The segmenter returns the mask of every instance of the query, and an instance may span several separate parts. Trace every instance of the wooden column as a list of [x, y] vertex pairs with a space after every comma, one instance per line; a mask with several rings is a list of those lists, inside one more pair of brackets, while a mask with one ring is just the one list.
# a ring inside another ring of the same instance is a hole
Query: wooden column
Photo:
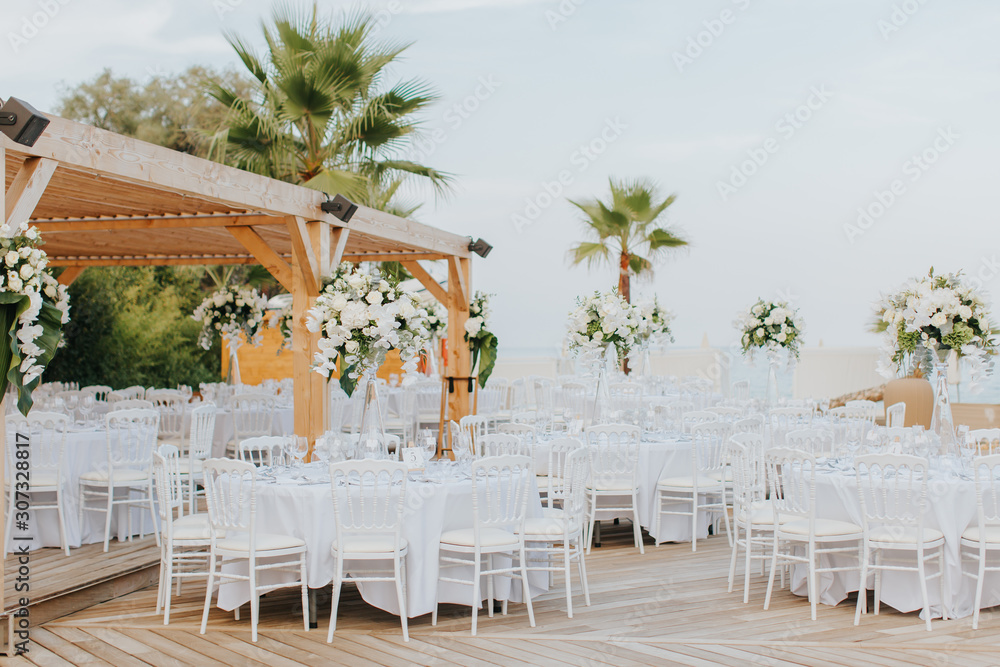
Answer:
[[289, 217], [287, 222], [292, 239], [293, 254], [292, 269], [293, 321], [292, 325], [293, 337], [294, 422], [296, 435], [306, 436], [312, 446], [326, 428], [328, 405], [327, 399], [327, 380], [310, 368], [320, 335], [311, 332], [306, 328], [306, 314], [318, 295], [321, 278], [318, 248], [314, 246], [305, 221], [298, 217]]
[[457, 378], [449, 383], [451, 390], [447, 397], [448, 416], [450, 420], [458, 421], [470, 412], [470, 399], [469, 384], [466, 379], [470, 374], [470, 351], [465, 338], [465, 325], [469, 317], [470, 286], [471, 282], [469, 259], [449, 257], [448, 262], [449, 273], [448, 286], [448, 344], [446, 378]]

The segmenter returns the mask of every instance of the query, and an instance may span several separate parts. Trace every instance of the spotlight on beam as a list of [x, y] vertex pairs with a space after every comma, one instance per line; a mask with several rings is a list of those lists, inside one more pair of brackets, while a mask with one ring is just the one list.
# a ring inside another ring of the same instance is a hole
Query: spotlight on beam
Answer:
[[43, 115], [27, 103], [11, 96], [0, 108], [0, 131], [15, 142], [29, 147], [34, 145], [50, 121]]
[[482, 258], [486, 258], [494, 247], [481, 238], [480, 238], [473, 242], [470, 236], [470, 242], [467, 249], [477, 254]]
[[358, 206], [339, 194], [331, 200], [326, 201], [321, 204], [321, 209], [325, 212], [330, 214], [347, 224], [357, 210]]

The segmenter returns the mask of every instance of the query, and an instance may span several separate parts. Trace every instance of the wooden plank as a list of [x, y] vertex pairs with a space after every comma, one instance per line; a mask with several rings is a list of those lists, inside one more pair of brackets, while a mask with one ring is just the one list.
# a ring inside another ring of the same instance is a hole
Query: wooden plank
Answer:
[[331, 226], [326, 223], [318, 221], [310, 221], [306, 223], [306, 227], [310, 244], [314, 251], [318, 266], [317, 270], [320, 281], [330, 275], [331, 271], [330, 263], [331, 261], [331, 236], [330, 232]]
[[419, 253], [403, 251], [398, 252], [347, 252], [342, 255], [343, 259], [354, 262], [403, 261], [442, 260], [448, 256], [435, 253]]
[[402, 264], [442, 305], [448, 306], [449, 302], [449, 298], [448, 294], [442, 286], [416, 261], [403, 261]]
[[332, 227], [330, 231], [331, 235], [330, 243], [331, 247], [330, 268], [332, 272], [343, 260], [346, 247], [350, 234], [350, 230], [343, 227]]
[[6, 193], [4, 207], [6, 223], [13, 229], [29, 219], [41, 198], [57, 166], [56, 160], [38, 158], [27, 158], [19, 169]]
[[65, 268], [60, 274], [57, 279], [59, 283], [65, 286], [69, 286], [82, 274], [86, 267], [80, 266], [71, 266]]
[[291, 291], [292, 283], [291, 267], [278, 253], [274, 251], [260, 235], [251, 227], [228, 227], [229, 231], [268, 271], [286, 290]]
[[467, 380], [471, 372], [471, 357], [468, 343], [465, 339], [465, 325], [469, 317], [469, 305], [467, 288], [469, 275], [458, 262], [449, 259], [449, 279], [447, 304], [448, 310], [448, 347], [446, 377], [457, 378], [450, 386], [446, 383], [445, 388], [450, 390], [447, 401], [448, 413], [447, 419], [457, 421], [468, 414], [470, 409], [470, 391]]
[[463, 267], [459, 262], [457, 258], [448, 257], [449, 283], [449, 291], [458, 302], [465, 305], [466, 311], [471, 300], [471, 295], [468, 288], [468, 267]]
[[282, 217], [254, 214], [213, 214], [198, 216], [151, 216], [93, 219], [59, 220], [52, 221], [38, 220], [32, 222], [41, 232], [71, 232], [108, 230], [112, 231], [131, 230], [181, 229], [211, 227], [245, 227], [261, 225], [283, 226], [285, 222]]
[[286, 222], [291, 237], [294, 260], [304, 282], [303, 287], [307, 295], [311, 297], [318, 296], [321, 278], [319, 264], [304, 219], [297, 216], [286, 217]]
[[69, 266], [81, 267], [96, 266], [160, 266], [183, 265], [203, 265], [258, 264], [259, 260], [251, 255], [203, 255], [199, 256], [179, 256], [165, 257], [161, 256], [141, 257], [78, 257], [50, 258], [48, 265], [52, 267]]

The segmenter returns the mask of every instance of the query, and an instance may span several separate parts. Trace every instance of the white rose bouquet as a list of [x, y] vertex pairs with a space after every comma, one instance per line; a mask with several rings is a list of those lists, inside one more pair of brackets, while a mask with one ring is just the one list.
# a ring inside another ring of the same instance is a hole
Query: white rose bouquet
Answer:
[[789, 354], [789, 362], [798, 358], [802, 324], [797, 311], [791, 308], [787, 302], [776, 302], [759, 299], [750, 309], [740, 315], [735, 325], [742, 335], [740, 340], [743, 353], [752, 357], [754, 350], [764, 349], [773, 354], [786, 349]]
[[477, 376], [480, 388], [484, 387], [494, 368], [497, 356], [498, 344], [498, 337], [487, 329], [490, 314], [489, 303], [489, 295], [477, 291], [469, 307], [470, 316], [465, 324], [465, 339], [469, 344], [471, 352], [471, 367], [476, 368], [479, 363]]
[[448, 311], [442, 304], [434, 300], [423, 305], [427, 312], [426, 324], [431, 340], [439, 339], [447, 335], [448, 317]]
[[[48, 260], [46, 254], [38, 247], [41, 243], [37, 230], [24, 222], [15, 230], [5, 223], [0, 226], [0, 329], [7, 333], [8, 342], [0, 346], [0, 396], [6, 391], [9, 383], [13, 383], [18, 390], [18, 409], [26, 416], [32, 405], [31, 393], [40, 383], [41, 375], [51, 359], [62, 338], [62, 325], [69, 318], [55, 306], [59, 301], [59, 292], [52, 298], [47, 298], [43, 292], [43, 276]], [[68, 296], [64, 302], [68, 313]]]
[[219, 333], [227, 342], [233, 352], [241, 345], [241, 333], [251, 345], [259, 346], [262, 341], [261, 331], [267, 300], [254, 289], [246, 287], [224, 286], [209, 296], [194, 311], [191, 317], [202, 324], [202, 331], [199, 338], [200, 345], [206, 350], [210, 348], [215, 335]]
[[568, 337], [570, 349], [577, 352], [592, 352], [604, 349], [607, 345], [614, 345], [620, 358], [624, 357], [636, 343], [642, 321], [642, 316], [638, 308], [630, 304], [615, 291], [603, 293], [596, 292], [592, 295], [578, 298], [576, 309], [570, 313]]
[[922, 353], [953, 350], [969, 362], [973, 382], [992, 373], [992, 362], [988, 358], [996, 354], [994, 331], [988, 316], [988, 305], [985, 297], [974, 288], [964, 283], [960, 273], [934, 276], [933, 267], [927, 276], [909, 280], [894, 293], [883, 297], [875, 306], [876, 314], [875, 330], [884, 334], [879, 373], [888, 378], [893, 377], [895, 371], [906, 369], [911, 362], [920, 362]]
[[659, 306], [658, 301], [655, 297], [651, 300], [641, 302], [636, 305], [641, 318], [636, 336], [639, 342], [643, 344], [665, 340], [674, 341], [669, 325], [675, 316], [670, 311]]
[[292, 324], [293, 320], [292, 313], [292, 306], [289, 304], [271, 316], [269, 323], [271, 327], [277, 327], [282, 336], [282, 341], [277, 353], [279, 354], [287, 347], [291, 346], [293, 335]]
[[349, 396], [353, 393], [358, 378], [366, 371], [374, 371], [383, 361], [388, 350], [395, 349], [399, 351], [405, 373], [415, 372], [419, 353], [430, 336], [425, 326], [426, 314], [412, 295], [398, 290], [398, 282], [381, 278], [377, 270], [367, 271], [359, 267], [345, 274], [338, 273], [326, 286], [307, 315], [306, 326], [310, 331], [322, 333], [314, 359], [314, 370], [328, 378], [333, 369], [339, 368], [341, 386]]

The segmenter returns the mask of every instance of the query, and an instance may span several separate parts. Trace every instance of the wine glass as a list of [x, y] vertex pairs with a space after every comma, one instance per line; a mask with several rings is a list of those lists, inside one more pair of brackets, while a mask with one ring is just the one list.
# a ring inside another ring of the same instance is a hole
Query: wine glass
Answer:
[[290, 436], [285, 444], [289, 462], [293, 461], [296, 467], [302, 466], [309, 450], [309, 444], [308, 439], [304, 436]]
[[95, 407], [95, 397], [92, 395], [87, 395], [80, 400], [79, 411], [82, 417], [85, 426], [90, 424], [90, 419]]
[[435, 456], [437, 452], [437, 441], [430, 429], [423, 429], [419, 431], [418, 438], [418, 442], [428, 453], [428, 457], [431, 458]]

